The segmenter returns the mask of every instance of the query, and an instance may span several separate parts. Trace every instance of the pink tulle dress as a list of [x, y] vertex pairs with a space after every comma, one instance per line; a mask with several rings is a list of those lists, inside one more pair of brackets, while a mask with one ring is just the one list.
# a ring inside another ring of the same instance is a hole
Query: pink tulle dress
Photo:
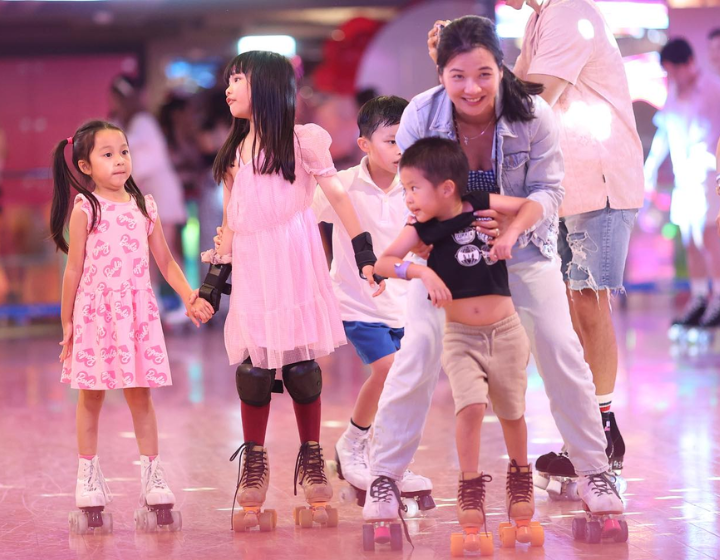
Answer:
[[291, 184], [278, 174], [269, 175], [253, 174], [252, 162], [243, 163], [238, 155], [238, 169], [227, 208], [227, 224], [234, 233], [232, 248], [232, 290], [229, 313], [225, 325], [225, 341], [230, 364], [242, 362], [249, 356], [254, 366], [271, 369], [327, 355], [346, 342], [337, 301], [332, 289], [326, 258], [311, 204], [317, 183], [314, 176], [327, 177], [337, 174], [329, 150], [331, 139], [328, 132], [316, 125], [295, 126], [295, 182]]
[[[149, 220], [141, 213], [134, 198], [125, 203], [109, 201], [97, 196], [101, 209], [100, 221], [93, 231], [89, 231], [86, 244], [84, 267], [73, 308], [73, 351], [63, 364], [61, 381], [77, 389], [105, 390], [138, 387], [155, 387], [171, 385], [171, 378], [157, 302], [150, 283], [148, 236], [152, 233], [157, 214], [156, 204], [150, 195], [145, 195], [145, 202]], [[85, 196], [78, 194], [74, 200], [88, 216], [88, 229], [92, 222], [92, 208]]]

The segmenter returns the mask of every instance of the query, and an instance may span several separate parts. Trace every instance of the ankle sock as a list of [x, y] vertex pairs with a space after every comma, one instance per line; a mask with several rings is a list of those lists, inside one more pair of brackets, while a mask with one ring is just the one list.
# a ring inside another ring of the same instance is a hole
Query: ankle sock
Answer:
[[80, 455], [79, 453], [78, 457], [81, 459], [90, 460], [94, 459], [96, 455]]
[[608, 394], [600, 395], [596, 395], [597, 400], [601, 413], [605, 413], [610, 411], [613, 397], [613, 392]]
[[354, 427], [361, 431], [366, 432], [370, 429], [371, 426], [364, 427], [360, 426], [354, 422], [354, 421], [351, 417], [350, 422], [350, 424]]

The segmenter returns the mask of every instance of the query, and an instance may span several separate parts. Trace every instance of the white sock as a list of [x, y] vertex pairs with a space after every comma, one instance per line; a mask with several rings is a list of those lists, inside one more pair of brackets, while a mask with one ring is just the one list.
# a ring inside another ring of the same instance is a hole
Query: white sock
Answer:
[[596, 395], [596, 398], [601, 411], [602, 412], [609, 412], [610, 410], [613, 398], [613, 392], [608, 394], [600, 395]]

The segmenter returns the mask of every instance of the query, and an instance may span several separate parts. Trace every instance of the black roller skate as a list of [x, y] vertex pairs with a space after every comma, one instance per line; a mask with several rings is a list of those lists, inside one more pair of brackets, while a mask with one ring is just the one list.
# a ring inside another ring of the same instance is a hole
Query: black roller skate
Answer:
[[536, 487], [547, 491], [548, 495], [551, 500], [579, 500], [577, 492], [577, 475], [566, 451], [559, 453], [551, 452], [541, 456], [536, 460], [535, 471], [533, 475], [533, 482]]
[[706, 311], [709, 302], [705, 296], [692, 296], [685, 306], [680, 315], [674, 319], [671, 326], [668, 334], [671, 341], [681, 343], [688, 343], [693, 344], [698, 341], [696, 339], [701, 320]]
[[615, 484], [619, 494], [622, 495], [626, 491], [627, 483], [622, 476], [623, 462], [625, 451], [625, 444], [616, 422], [613, 411], [602, 412], [602, 420], [607, 442], [606, 453], [608, 457], [611, 472], [616, 475]]

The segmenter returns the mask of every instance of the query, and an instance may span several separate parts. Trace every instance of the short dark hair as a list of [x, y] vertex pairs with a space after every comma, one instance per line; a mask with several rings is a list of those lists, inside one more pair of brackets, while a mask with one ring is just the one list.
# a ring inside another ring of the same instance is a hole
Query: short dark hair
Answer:
[[409, 102], [405, 99], [395, 96], [379, 96], [371, 99], [363, 104], [358, 114], [357, 123], [361, 136], [369, 139], [376, 130], [381, 126], [390, 126], [399, 124], [402, 114]]
[[461, 197], [466, 191], [469, 171], [469, 164], [466, 156], [458, 143], [448, 139], [433, 137], [429, 137], [418, 140], [404, 152], [399, 163], [399, 168], [411, 168], [419, 170], [429, 182], [436, 186], [447, 180], [453, 180]]
[[710, 32], [708, 36], [708, 40], [712, 40], [720, 37], [720, 28], [715, 28], [710, 31]]
[[694, 56], [693, 51], [688, 41], [683, 38], [670, 39], [660, 52], [660, 61], [661, 65], [666, 63], [677, 64], [687, 64]]

